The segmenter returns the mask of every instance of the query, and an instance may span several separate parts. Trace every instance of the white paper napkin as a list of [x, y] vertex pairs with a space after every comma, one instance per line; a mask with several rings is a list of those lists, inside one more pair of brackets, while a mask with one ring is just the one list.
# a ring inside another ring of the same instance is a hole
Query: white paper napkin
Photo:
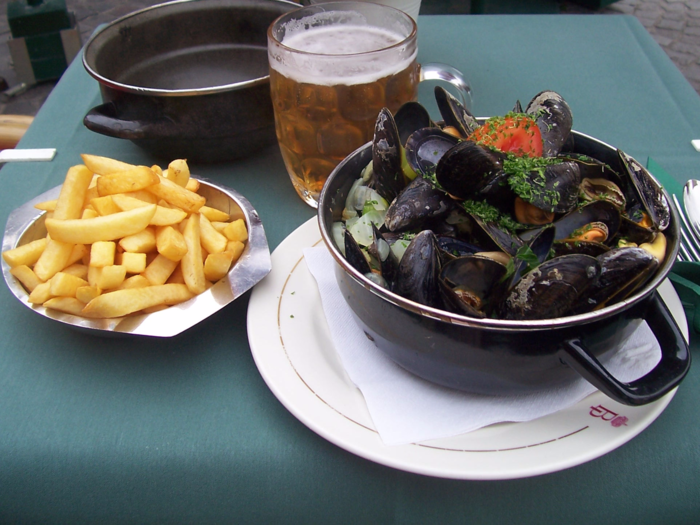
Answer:
[[[377, 431], [386, 445], [396, 445], [419, 442], [466, 433], [497, 422], [519, 422], [528, 421], [548, 415], [573, 405], [597, 389], [583, 379], [566, 386], [534, 394], [507, 397], [470, 394], [436, 385], [409, 373], [385, 356], [364, 334], [357, 324], [337, 285], [334, 275], [334, 261], [324, 245], [304, 249], [305, 261], [318, 286], [325, 315], [335, 347], [350, 378], [362, 393]], [[645, 375], [659, 362], [661, 354], [658, 342], [646, 323], [642, 322], [624, 346], [605, 365], [611, 373], [621, 381], [629, 382]]]

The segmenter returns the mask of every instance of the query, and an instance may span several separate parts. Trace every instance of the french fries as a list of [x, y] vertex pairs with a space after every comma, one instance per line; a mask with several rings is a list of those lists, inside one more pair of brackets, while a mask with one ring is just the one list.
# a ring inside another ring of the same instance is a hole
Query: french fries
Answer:
[[62, 220], [48, 217], [45, 222], [47, 231], [52, 240], [73, 244], [92, 244], [96, 242], [113, 240], [138, 233], [146, 228], [149, 224], [156, 211], [156, 205], [147, 205], [147, 206], [131, 210], [88, 219], [74, 219]]
[[199, 181], [191, 178], [186, 159], [174, 159], [167, 168], [138, 166], [105, 157], [82, 154], [83, 163], [69, 168], [58, 199], [38, 204], [37, 208], [48, 213], [45, 222], [47, 233], [45, 237], [3, 252], [2, 256], [11, 269], [11, 274], [27, 289], [29, 303], [88, 318], [111, 318], [158, 311], [196, 296], [225, 276], [244, 250], [248, 232], [244, 220], [206, 205], [206, 199], [197, 193]]

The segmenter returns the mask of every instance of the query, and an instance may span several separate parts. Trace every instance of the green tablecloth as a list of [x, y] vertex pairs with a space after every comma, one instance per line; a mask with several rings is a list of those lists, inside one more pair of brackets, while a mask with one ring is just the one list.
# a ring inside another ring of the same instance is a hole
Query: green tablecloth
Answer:
[[[198, 326], [173, 340], [134, 340], [96, 337], [60, 326], [27, 310], [1, 285], [0, 300], [0, 521], [90, 522], [389, 523], [692, 523], [700, 513], [700, 407], [700, 367], [693, 368], [667, 409], [648, 429], [624, 446], [600, 458], [565, 471], [522, 480], [484, 482], [444, 480], [412, 474], [375, 464], [345, 451], [319, 437], [288, 413], [267, 388], [253, 363], [246, 336], [247, 294]], [[691, 139], [700, 138], [700, 98], [636, 19], [625, 16], [544, 16], [424, 16], [419, 19], [420, 60], [448, 62], [469, 76], [475, 95], [474, 112], [479, 116], [503, 113], [545, 88], [559, 91], [573, 107], [575, 129], [620, 147], [644, 163], [648, 155], [680, 182], [700, 175], [700, 154], [691, 147]], [[4, 222], [12, 209], [61, 182], [68, 167], [80, 162], [79, 153], [86, 152], [142, 164], [163, 163], [127, 142], [91, 133], [81, 125], [84, 113], [99, 102], [98, 86], [75, 61], [60, 81], [21, 143], [21, 147], [56, 147], [59, 152], [52, 163], [6, 165], [0, 172], [0, 219]], [[237, 189], [255, 205], [264, 223], [271, 249], [314, 213], [294, 194], [276, 147], [243, 161], [221, 166], [192, 166], [193, 172]], [[421, 100], [430, 106], [432, 85], [421, 88]]]

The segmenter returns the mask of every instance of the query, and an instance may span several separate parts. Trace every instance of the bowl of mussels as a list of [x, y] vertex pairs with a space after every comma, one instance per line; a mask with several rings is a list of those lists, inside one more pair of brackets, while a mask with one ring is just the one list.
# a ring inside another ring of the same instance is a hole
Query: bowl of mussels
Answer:
[[[318, 216], [322, 237], [335, 261], [335, 278], [359, 325], [382, 352], [407, 370], [431, 382], [469, 392], [491, 395], [514, 395], [533, 392], [584, 378], [616, 401], [629, 405], [643, 405], [657, 400], [677, 386], [690, 368], [690, 354], [682, 333], [657, 290], [671, 269], [679, 248], [678, 216], [663, 188], [641, 164], [621, 150], [572, 129], [573, 112], [561, 95], [551, 91], [540, 92], [523, 108], [519, 102], [504, 116], [478, 120], [445, 90], [437, 86], [435, 94], [442, 120], [434, 122], [420, 103], [407, 103], [393, 115], [385, 109], [377, 117], [374, 140], [349, 155], [331, 174], [320, 197]], [[651, 372], [632, 382], [621, 382], [605, 369], [605, 361], [619, 349], [644, 320], [656, 335], [663, 356]]]

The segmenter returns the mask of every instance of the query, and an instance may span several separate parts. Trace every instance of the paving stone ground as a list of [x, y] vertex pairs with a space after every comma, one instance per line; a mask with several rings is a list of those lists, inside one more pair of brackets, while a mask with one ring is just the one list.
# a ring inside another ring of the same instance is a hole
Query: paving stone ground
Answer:
[[[562, 0], [559, 4], [559, 12], [563, 14], [589, 14], [593, 16], [629, 14], [637, 17], [696, 90], [700, 94], [700, 0], [622, 0], [598, 9], [590, 9], [568, 0]], [[84, 44], [97, 26], [139, 9], [160, 3], [163, 0], [66, 0], [68, 10], [74, 12]], [[11, 97], [0, 93], [0, 114], [35, 115], [56, 83], [48, 80]], [[6, 42], [12, 37], [6, 16], [8, 0], [0, 0], [0, 77], [5, 79], [10, 88], [16, 87], [18, 83]], [[452, 0], [451, 12], [468, 12], [469, 0]], [[595, 0], [589, 0], [591, 6], [596, 4]]]

